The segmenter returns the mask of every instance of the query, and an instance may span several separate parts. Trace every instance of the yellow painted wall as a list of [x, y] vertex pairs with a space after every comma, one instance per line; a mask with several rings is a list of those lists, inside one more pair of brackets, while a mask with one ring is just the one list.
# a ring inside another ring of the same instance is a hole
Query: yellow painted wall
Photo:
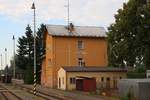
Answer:
[[54, 62], [55, 60], [54, 75], [54, 84], [58, 83], [56, 79], [57, 79], [57, 73], [59, 69], [63, 66], [78, 66], [78, 40], [82, 40], [84, 44], [84, 49], [80, 52], [82, 52], [83, 59], [85, 60], [86, 66], [99, 66], [99, 67], [103, 66], [103, 67], [107, 66], [107, 43], [105, 39], [99, 38], [86, 38], [68, 37], [54, 37], [54, 51], [55, 57]]
[[44, 58], [42, 62], [42, 67], [41, 80], [41, 84], [44, 85], [46, 84], [46, 77], [45, 79], [46, 75], [46, 69], [45, 65], [46, 67], [46, 62]]
[[[84, 44], [84, 48], [85, 49], [81, 50], [83, 57], [85, 60], [86, 66], [103, 66], [103, 67], [107, 66], [107, 41], [103, 38], [85, 38], [69, 37], [54, 37], [55, 43], [55, 48], [56, 60], [55, 58], [56, 62], [56, 67], [57, 65], [60, 66], [60, 65], [67, 66], [77, 66], [78, 64], [78, 47], [77, 49], [78, 44], [78, 40], [82, 40]], [[70, 61], [70, 65], [69, 62], [69, 60]], [[69, 59], [70, 57], [70, 60]]]
[[52, 36], [47, 33], [46, 34], [46, 55], [45, 66], [41, 66], [46, 68], [44, 69], [43, 67], [42, 69], [42, 73], [44, 72], [43, 70], [47, 70], [46, 71], [45, 77], [41, 76], [43, 79], [44, 80], [45, 78], [46, 85], [44, 86], [52, 87], [56, 88], [57, 86], [58, 77], [57, 73], [59, 69], [63, 66], [78, 66], [78, 40], [82, 40], [84, 43], [84, 47], [85, 47], [81, 52], [82, 55], [84, 60], [85, 60], [86, 66], [95, 66], [99, 67], [103, 66], [103, 67], [107, 66], [107, 42], [105, 38], [96, 38], [78, 37], [64, 37]]
[[[53, 76], [53, 54], [54, 56], [53, 49], [53, 40], [52, 36], [48, 35], [47, 31], [45, 34], [46, 34], [46, 39], [45, 37], [46, 45], [46, 49], [45, 60], [42, 61], [46, 63], [42, 65], [42, 77], [41, 75], [42, 78], [41, 83], [43, 83], [43, 85], [49, 87], [53, 87], [53, 80], [52, 82]], [[42, 82], [43, 81], [45, 82]]]
[[[76, 85], [74, 84], [70, 84], [70, 78], [73, 77], [81, 76], [86, 77], [92, 77], [96, 78], [96, 82], [97, 88], [101, 88], [103, 84], [103, 87], [106, 87], [106, 78], [109, 77], [110, 79], [110, 88], [114, 88], [114, 86], [113, 82], [114, 78], [117, 78], [117, 80], [121, 78], [119, 77], [126, 78], [126, 72], [67, 72], [67, 85], [66, 83], [67, 87], [66, 89], [69, 90], [75, 90], [76, 89]], [[104, 77], [104, 83], [101, 82], [101, 77]]]

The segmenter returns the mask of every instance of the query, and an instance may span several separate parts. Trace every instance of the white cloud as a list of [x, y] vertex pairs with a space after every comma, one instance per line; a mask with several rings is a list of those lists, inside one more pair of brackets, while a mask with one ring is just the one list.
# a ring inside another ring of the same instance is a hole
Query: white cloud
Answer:
[[[117, 10], [118, 9], [122, 7], [122, 3], [126, 0], [70, 0], [70, 17], [72, 21], [76, 24], [81, 25], [100, 25], [107, 26], [114, 21], [114, 18], [113, 17]], [[12, 20], [21, 22], [23, 21], [27, 22], [31, 22], [32, 18], [32, 9], [31, 11], [32, 0], [0, 0], [0, 15], [10, 18]], [[36, 0], [37, 14], [38, 23], [39, 22], [45, 22], [50, 23], [50, 20], [66, 20], [67, 18], [67, 8], [63, 7], [67, 4], [67, 0]]]

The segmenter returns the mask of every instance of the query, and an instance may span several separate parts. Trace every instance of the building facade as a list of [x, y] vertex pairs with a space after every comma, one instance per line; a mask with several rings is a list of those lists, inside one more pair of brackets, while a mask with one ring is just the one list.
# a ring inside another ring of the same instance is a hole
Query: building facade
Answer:
[[107, 41], [105, 29], [102, 27], [79, 26], [75, 26], [71, 25], [68, 27], [61, 25], [47, 25], [46, 27], [45, 38], [46, 48], [46, 52], [45, 56], [43, 60], [42, 66], [41, 83], [44, 87], [45, 86], [53, 88], [57, 88], [58, 86], [59, 79], [58, 78], [58, 72], [60, 68], [64, 66], [71, 67], [77, 66], [82, 67], [86, 66], [87, 67], [97, 66], [98, 67], [106, 67], [108, 63], [107, 56]]

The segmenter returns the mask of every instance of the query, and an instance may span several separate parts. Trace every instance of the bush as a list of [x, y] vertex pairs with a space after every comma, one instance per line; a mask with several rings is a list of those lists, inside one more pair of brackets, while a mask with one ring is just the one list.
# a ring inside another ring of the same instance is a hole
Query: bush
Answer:
[[122, 97], [122, 100], [135, 100], [134, 97], [133, 91], [132, 88], [130, 88], [126, 95]]
[[141, 73], [145, 73], [146, 71], [144, 67], [142, 66], [138, 66], [134, 71], [134, 72]]
[[144, 67], [145, 66], [139, 65], [135, 67], [137, 68], [133, 70], [128, 72], [127, 75], [128, 78], [146, 78], [146, 71]]
[[128, 78], [146, 78], [146, 73], [140, 73], [132, 72], [128, 72], [127, 75]]
[[29, 65], [25, 71], [24, 80], [25, 85], [26, 84], [33, 84], [33, 79], [34, 81], [33, 76], [33, 68], [30, 66]]

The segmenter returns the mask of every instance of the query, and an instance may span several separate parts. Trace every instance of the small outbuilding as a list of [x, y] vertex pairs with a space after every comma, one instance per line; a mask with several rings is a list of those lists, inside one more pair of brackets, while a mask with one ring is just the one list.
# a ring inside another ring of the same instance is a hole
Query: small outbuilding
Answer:
[[124, 78], [126, 78], [126, 74], [127, 70], [124, 68], [120, 68], [102, 67], [92, 67], [94, 66], [88, 67], [83, 67], [74, 66], [70, 67], [63, 67], [59, 69], [58, 74], [58, 89], [67, 90], [73, 90], [90, 91], [95, 91], [96, 89], [105, 88], [117, 88], [118, 80]]

